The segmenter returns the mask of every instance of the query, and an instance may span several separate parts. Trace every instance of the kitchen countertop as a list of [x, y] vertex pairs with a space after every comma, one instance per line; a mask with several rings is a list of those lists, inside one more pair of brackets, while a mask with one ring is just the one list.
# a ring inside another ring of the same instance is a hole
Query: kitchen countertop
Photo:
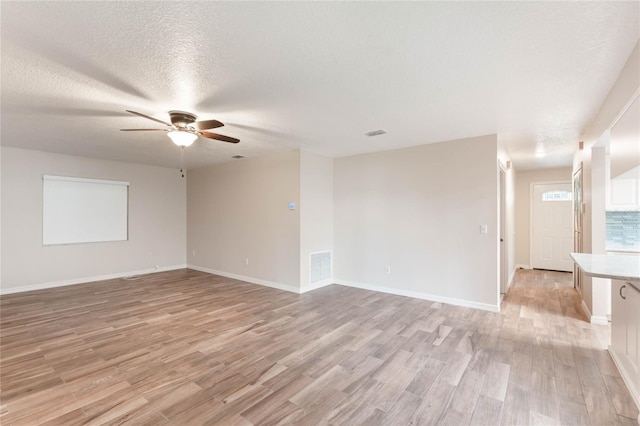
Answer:
[[587, 276], [616, 279], [640, 283], [640, 257], [631, 255], [613, 255], [599, 254], [577, 253], [570, 253], [571, 256], [579, 267]]

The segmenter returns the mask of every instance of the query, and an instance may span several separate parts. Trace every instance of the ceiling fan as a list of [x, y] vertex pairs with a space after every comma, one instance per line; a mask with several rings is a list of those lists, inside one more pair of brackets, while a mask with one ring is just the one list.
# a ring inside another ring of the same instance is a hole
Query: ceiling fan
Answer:
[[237, 143], [241, 140], [232, 137], [210, 132], [205, 130], [212, 129], [224, 126], [220, 121], [212, 120], [196, 121], [197, 115], [188, 112], [171, 110], [169, 113], [171, 123], [131, 110], [126, 110], [127, 112], [166, 125], [166, 129], [149, 128], [141, 129], [121, 129], [121, 131], [159, 131], [166, 132], [170, 139], [177, 145], [181, 147], [188, 147], [200, 136], [207, 138], [230, 143]]

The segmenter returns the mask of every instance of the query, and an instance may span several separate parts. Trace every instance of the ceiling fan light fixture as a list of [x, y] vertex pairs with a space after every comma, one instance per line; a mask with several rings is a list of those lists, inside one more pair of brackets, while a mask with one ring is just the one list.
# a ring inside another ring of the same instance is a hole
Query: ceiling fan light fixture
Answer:
[[199, 137], [195, 134], [187, 131], [179, 130], [173, 130], [166, 133], [175, 145], [182, 147], [187, 147], [191, 145]]
[[235, 144], [241, 141], [235, 138], [211, 132], [207, 129], [214, 129], [225, 125], [217, 120], [212, 120], [196, 121], [196, 115], [187, 112], [179, 111], [169, 111], [171, 123], [131, 110], [125, 110], [129, 113], [166, 125], [169, 129], [160, 129], [156, 128], [150, 129], [121, 129], [121, 131], [161, 131], [166, 132], [170, 138], [177, 146], [184, 147], [189, 147], [200, 135], [204, 138]]

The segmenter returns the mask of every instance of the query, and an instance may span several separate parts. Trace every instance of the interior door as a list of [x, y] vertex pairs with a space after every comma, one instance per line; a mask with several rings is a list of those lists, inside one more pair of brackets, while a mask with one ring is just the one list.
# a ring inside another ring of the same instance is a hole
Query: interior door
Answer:
[[570, 256], [573, 246], [572, 205], [572, 190], [571, 183], [534, 184], [533, 191], [533, 228], [532, 233], [533, 249], [532, 268], [572, 272], [574, 263]]
[[508, 271], [506, 253], [506, 195], [505, 172], [500, 168], [499, 172], [500, 184], [500, 293], [502, 294], [506, 293], [508, 284]]
[[[582, 164], [581, 162], [579, 168], [574, 172], [572, 181], [573, 185], [573, 218], [574, 240], [573, 249], [575, 253], [583, 253], [582, 232], [583, 215], [582, 200]], [[578, 266], [574, 264], [573, 276], [574, 286], [582, 295], [582, 272]]]

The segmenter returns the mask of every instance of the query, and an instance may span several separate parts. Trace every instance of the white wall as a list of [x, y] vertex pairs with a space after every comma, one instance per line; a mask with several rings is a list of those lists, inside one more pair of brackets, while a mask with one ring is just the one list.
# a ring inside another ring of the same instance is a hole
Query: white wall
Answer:
[[2, 206], [2, 195], [3, 191], [2, 188], [2, 172], [1, 174], [2, 166], [2, 149], [0, 146], [0, 295], [2, 292], [2, 243], [1, 245], [2, 237], [2, 222], [1, 218]]
[[[1, 291], [5, 293], [93, 280], [100, 277], [152, 270], [156, 264], [168, 269], [185, 266], [186, 241], [186, 182], [175, 169], [93, 159], [5, 147], [1, 147], [2, 202], [1, 206], [2, 236], [2, 262]], [[129, 241], [51, 246], [42, 246], [42, 174], [129, 181]]]
[[[334, 276], [338, 282], [493, 310], [499, 307], [497, 264], [498, 231], [497, 227], [498, 201], [497, 136], [492, 135], [335, 159], [334, 164], [334, 245], [335, 249]], [[488, 234], [480, 234], [480, 224], [488, 224]], [[388, 265], [392, 273], [385, 273]]]
[[[591, 152], [591, 241], [591, 253], [596, 254], [606, 254], [606, 198], [607, 186], [609, 179], [607, 175], [609, 171], [607, 156], [605, 146], [593, 146]], [[598, 289], [597, 292], [599, 296], [592, 299], [590, 311], [592, 315], [592, 320], [603, 324], [607, 324], [607, 315], [611, 315], [611, 303], [610, 299], [611, 285], [611, 279], [592, 277], [591, 280], [592, 288]]]
[[606, 253], [606, 202], [607, 184], [609, 180], [607, 175], [608, 169], [607, 164], [606, 147], [592, 147], [591, 158], [591, 173], [592, 177], [591, 194], [591, 214], [592, 218], [591, 239], [591, 253], [598, 254], [602, 254]]
[[333, 159], [324, 157], [301, 151], [300, 156], [300, 276], [301, 288], [309, 286], [309, 254], [315, 252], [333, 250], [333, 223], [333, 195], [334, 187], [333, 172]]
[[[292, 291], [299, 291], [300, 285], [300, 151], [290, 151], [252, 159], [247, 159], [190, 170], [187, 176], [187, 242], [188, 264], [194, 268]], [[295, 210], [287, 209], [290, 202], [296, 202]]]
[[616, 178], [627, 173], [640, 166], [640, 98], [636, 98], [629, 107], [611, 129], [610, 136], [611, 178]]
[[572, 176], [571, 167], [559, 168], [516, 171], [515, 176], [515, 239], [516, 243], [515, 252], [515, 259], [516, 267], [530, 268], [530, 235], [531, 219], [530, 215], [531, 203], [531, 184], [541, 182], [561, 182], [559, 181], [571, 182]]

